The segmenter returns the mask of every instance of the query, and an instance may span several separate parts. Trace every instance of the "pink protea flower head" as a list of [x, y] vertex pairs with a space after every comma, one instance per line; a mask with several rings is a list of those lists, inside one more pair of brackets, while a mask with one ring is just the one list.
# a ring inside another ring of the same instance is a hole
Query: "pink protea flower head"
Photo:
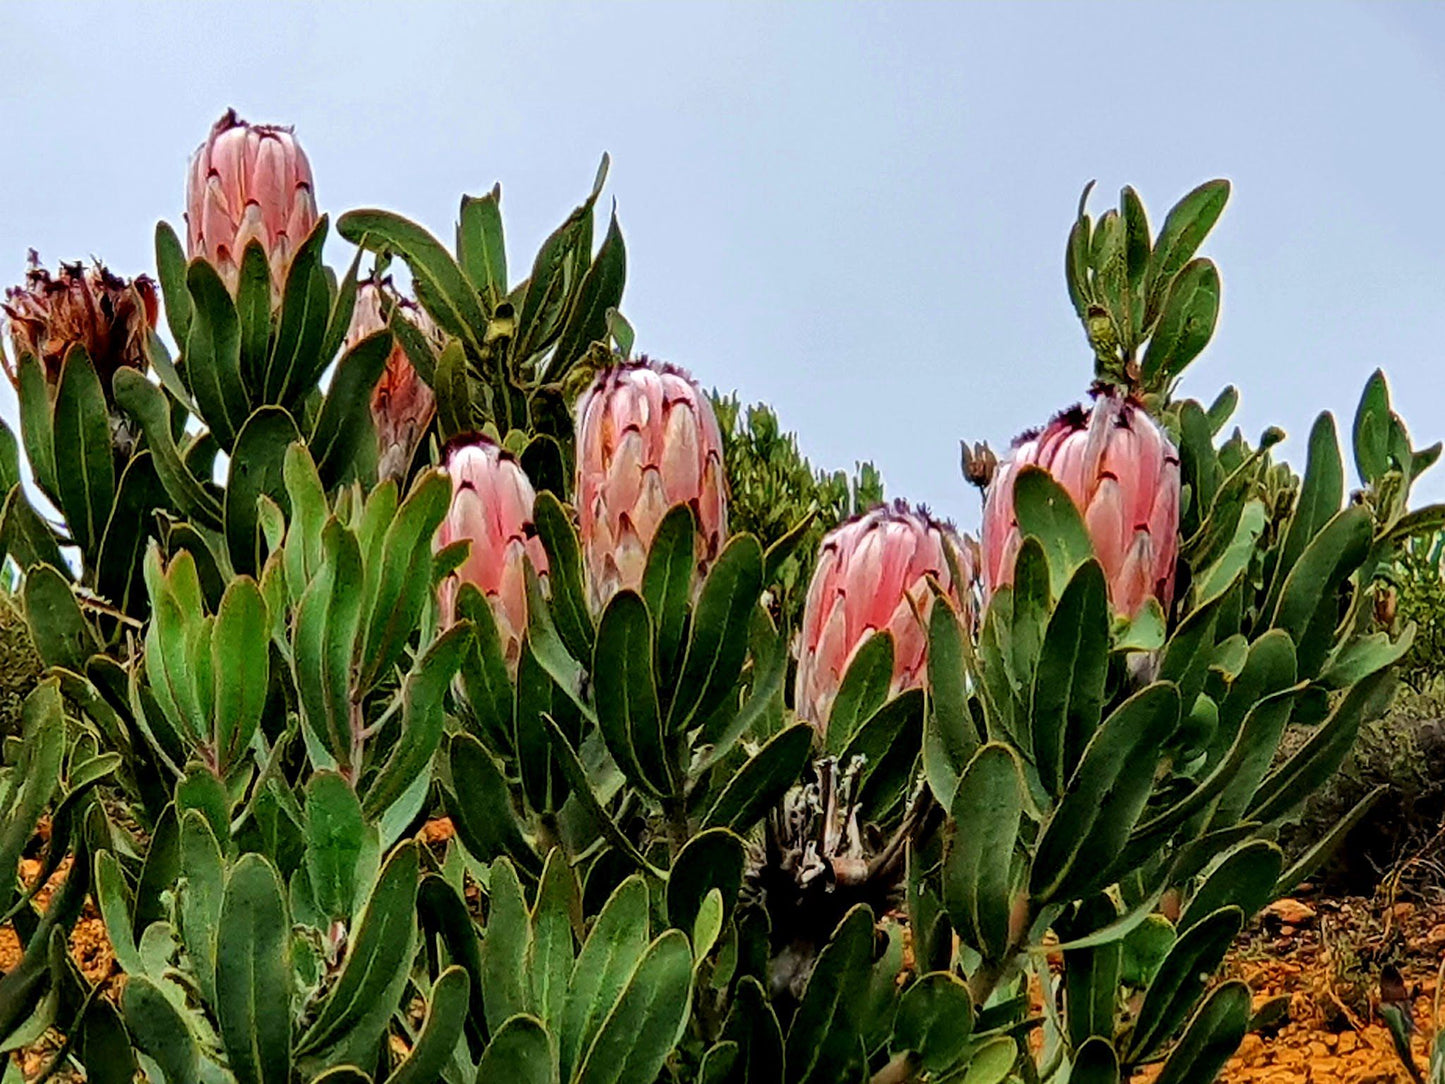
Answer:
[[[876, 508], [837, 527], [824, 538], [805, 602], [795, 689], [795, 707], [799, 715], [825, 732], [831, 708], [845, 673], [861, 647], [875, 633], [886, 629], [893, 637], [894, 665], [891, 696], [925, 683], [929, 621], [935, 596], [926, 578], [934, 577], [970, 626], [974, 617], [970, 586], [974, 575], [972, 548], [948, 526], [900, 501]], [[965, 582], [956, 583], [947, 551]]]
[[248, 242], [259, 240], [270, 264], [274, 299], [278, 298], [295, 251], [310, 234], [318, 219], [311, 167], [291, 128], [243, 122], [232, 108], [218, 120], [191, 160], [187, 188], [188, 257], [202, 257], [212, 264], [233, 294], [236, 290], [240, 263]]
[[[396, 342], [387, 360], [386, 367], [372, 394], [371, 411], [378, 443], [378, 474], [381, 479], [404, 477], [418, 443], [434, 415], [435, 401], [433, 390], [420, 378], [400, 343]], [[438, 348], [442, 345], [443, 335], [424, 310], [399, 294], [388, 280], [380, 282], [369, 281], [360, 285], [344, 348], [349, 350], [362, 340], [386, 327], [388, 307], [395, 304], [403, 318], [416, 327]]]
[[617, 590], [640, 588], [648, 551], [659, 524], [669, 509], [680, 502], [691, 505], [697, 524], [698, 582], [720, 550], [727, 533], [727, 501], [721, 432], [710, 400], [684, 370], [643, 360], [603, 369], [580, 400], [577, 409], [577, 499], [590, 605], [599, 612]]
[[5, 315], [12, 346], [18, 356], [33, 356], [41, 363], [49, 386], [57, 384], [65, 356], [72, 346], [82, 346], [89, 356], [108, 399], [111, 393], [111, 377], [121, 365], [144, 369], [147, 363], [147, 340], [157, 321], [157, 298], [153, 282], [144, 275], [132, 280], [116, 277], [97, 262], [87, 269], [78, 264], [63, 264], [54, 278], [39, 263], [38, 255], [32, 250], [24, 286], [7, 289], [1, 309]]
[[456, 595], [462, 583], [473, 583], [489, 601], [509, 666], [515, 668], [527, 622], [524, 557], [529, 557], [540, 576], [547, 574], [547, 557], [533, 526], [534, 488], [515, 459], [486, 437], [472, 435], [451, 440], [443, 461], [452, 483], [452, 502], [433, 542], [436, 550], [463, 539], [471, 542], [470, 552], [463, 564], [442, 583], [439, 593], [442, 625], [450, 625], [455, 618]]
[[1107, 581], [1114, 612], [1133, 617], [1150, 596], [1157, 598], [1166, 610], [1172, 601], [1180, 508], [1180, 469], [1178, 451], [1140, 404], [1109, 389], [1098, 390], [1092, 410], [1079, 406], [1056, 416], [1042, 432], [1021, 438], [998, 470], [985, 499], [982, 539], [984, 586], [986, 594], [1011, 582], [1021, 538], [1014, 508], [1014, 482], [1022, 466], [1034, 465], [1046, 470], [1068, 492], [1082, 516]]

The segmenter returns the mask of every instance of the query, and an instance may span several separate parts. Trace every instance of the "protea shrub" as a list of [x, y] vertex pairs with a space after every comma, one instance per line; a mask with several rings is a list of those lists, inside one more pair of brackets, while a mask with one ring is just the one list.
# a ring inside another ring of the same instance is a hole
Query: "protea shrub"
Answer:
[[[379, 478], [404, 480], [417, 446], [435, 414], [435, 397], [432, 389], [418, 374], [401, 344], [397, 341], [388, 357], [385, 369], [372, 394], [371, 413], [377, 439]], [[369, 281], [359, 287], [344, 348], [349, 350], [362, 340], [388, 326], [389, 312], [394, 309], [439, 348], [443, 336], [425, 310], [399, 294], [388, 281]]]
[[929, 582], [932, 577], [971, 625], [973, 608], [970, 590], [974, 563], [970, 546], [950, 526], [899, 500], [848, 521], [825, 536], [805, 603], [795, 689], [795, 711], [821, 731], [826, 731], [831, 708], [847, 669], [865, 643], [877, 632], [887, 631], [893, 641], [893, 673], [889, 696], [923, 685], [926, 670], [929, 620], [935, 596]]
[[1173, 598], [1180, 509], [1180, 463], [1177, 449], [1139, 403], [1106, 388], [1097, 393], [1092, 408], [1077, 406], [1056, 416], [1042, 431], [1021, 436], [999, 467], [986, 493], [981, 544], [984, 585], [986, 594], [1012, 582], [1015, 561], [1022, 539], [1014, 509], [1014, 484], [1020, 470], [1029, 464], [1046, 470], [1069, 494], [1081, 515], [1106, 578], [1114, 613], [1133, 617], [1149, 598], [1156, 598], [1167, 612]]
[[642, 360], [608, 368], [597, 375], [578, 403], [576, 418], [577, 448], [577, 502], [590, 606], [599, 613], [616, 591], [640, 587], [650, 544], [668, 509], [682, 502], [692, 507], [696, 525], [697, 582], [718, 554], [727, 533], [727, 491], [719, 426], [710, 400], [683, 369]]
[[202, 257], [213, 265], [232, 293], [236, 292], [241, 260], [248, 242], [259, 241], [271, 268], [273, 300], [277, 300], [295, 251], [316, 225], [318, 218], [311, 167], [291, 127], [247, 124], [230, 109], [219, 119], [191, 160], [187, 189], [188, 258]]
[[457, 593], [464, 584], [473, 584], [489, 602], [508, 664], [515, 669], [527, 623], [525, 560], [529, 558], [540, 576], [548, 570], [545, 551], [536, 535], [532, 520], [535, 490], [516, 459], [484, 436], [469, 436], [453, 439], [445, 452], [444, 467], [451, 479], [452, 497], [448, 512], [437, 532], [434, 545], [437, 551], [462, 540], [470, 543], [470, 550], [462, 564], [441, 583], [438, 596], [443, 627], [455, 620]]

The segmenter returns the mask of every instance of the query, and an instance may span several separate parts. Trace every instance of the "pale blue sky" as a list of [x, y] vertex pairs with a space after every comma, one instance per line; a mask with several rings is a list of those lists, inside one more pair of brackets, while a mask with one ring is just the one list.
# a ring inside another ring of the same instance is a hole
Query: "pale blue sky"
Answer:
[[[1331, 408], [1346, 427], [1368, 372], [1383, 364], [1418, 445], [1445, 437], [1445, 215], [1445, 7], [1380, 5], [681, 4], [152, 5], [7, 3], [0, 7], [0, 102], [6, 154], [0, 180], [0, 282], [19, 281], [31, 245], [50, 263], [97, 254], [124, 275], [151, 270], [154, 221], [181, 222], [185, 160], [226, 105], [257, 121], [293, 123], [311, 158], [324, 210], [378, 205], [402, 211], [449, 239], [459, 196], [501, 182], [514, 274], [523, 275], [537, 244], [585, 192], [603, 149], [614, 159], [607, 195], [616, 198], [630, 253], [625, 310], [638, 329], [640, 349], [690, 367], [702, 381], [771, 402], [820, 466], [875, 459], [891, 489], [974, 526], [978, 501], [957, 472], [958, 439], [988, 439], [998, 447], [1085, 392], [1091, 360], [1063, 288], [1062, 249], [1081, 185], [1097, 177], [1100, 210], [1126, 182], [1140, 189], [1157, 227], [1170, 203], [1202, 179], [1229, 176], [1235, 195], [1205, 251], [1222, 266], [1225, 299], [1219, 332], [1185, 386], [1206, 401], [1227, 382], [1240, 385], [1245, 430], [1283, 424], [1296, 457], [1315, 412]], [[1445, 468], [1419, 494], [1445, 499]], [[13, 395], [3, 386], [0, 411], [14, 419]]]

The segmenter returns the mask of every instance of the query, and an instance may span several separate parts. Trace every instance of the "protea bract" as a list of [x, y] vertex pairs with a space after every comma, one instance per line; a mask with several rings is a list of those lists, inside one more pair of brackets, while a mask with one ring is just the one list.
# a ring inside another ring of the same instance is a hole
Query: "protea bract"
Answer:
[[[396, 341], [387, 360], [386, 367], [372, 394], [371, 411], [377, 439], [379, 478], [403, 480], [419, 441], [435, 413], [435, 397], [432, 389], [418, 374], [400, 343]], [[359, 287], [344, 347], [349, 350], [362, 340], [387, 327], [389, 310], [395, 306], [399, 314], [439, 348], [442, 344], [442, 334], [424, 310], [399, 294], [388, 282], [366, 282]]]
[[1012, 582], [1014, 564], [1021, 542], [1014, 502], [1014, 481], [1026, 464], [1043, 468], [1066, 490], [1079, 510], [1108, 583], [1112, 607], [1117, 614], [1133, 617], [1151, 596], [1167, 609], [1173, 596], [1180, 504], [1180, 467], [1177, 449], [1140, 404], [1111, 390], [1101, 390], [1090, 410], [1080, 406], [1058, 415], [1041, 432], [1021, 438], [996, 473], [985, 500], [982, 539], [984, 586], [987, 593]]
[[253, 240], [260, 242], [270, 265], [274, 300], [278, 298], [296, 248], [309, 236], [318, 219], [310, 163], [290, 127], [248, 124], [231, 109], [214, 124], [206, 141], [196, 150], [190, 165], [187, 188], [188, 257], [210, 261], [233, 294], [237, 288], [239, 268], [246, 245]]
[[677, 503], [691, 506], [697, 527], [696, 552], [699, 578], [718, 555], [727, 532], [727, 503], [721, 434], [711, 401], [684, 370], [643, 360], [602, 370], [580, 400], [577, 410], [577, 500], [590, 604], [598, 612], [619, 589], [639, 589], [649, 548], [663, 516]]
[[971, 584], [973, 565], [972, 549], [948, 526], [900, 501], [875, 509], [836, 528], [824, 537], [805, 603], [795, 689], [795, 707], [799, 715], [825, 732], [831, 708], [847, 669], [863, 645], [876, 633], [887, 630], [893, 639], [894, 662], [890, 696], [921, 685], [926, 677], [929, 620], [935, 599], [928, 578], [933, 576], [966, 621], [972, 622]]

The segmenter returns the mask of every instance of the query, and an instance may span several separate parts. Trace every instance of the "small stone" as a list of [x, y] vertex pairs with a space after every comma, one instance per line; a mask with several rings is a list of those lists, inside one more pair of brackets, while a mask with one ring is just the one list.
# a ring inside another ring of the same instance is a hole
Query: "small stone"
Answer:
[[1299, 926], [1307, 924], [1316, 917], [1316, 912], [1311, 907], [1293, 898], [1283, 898], [1272, 903], [1265, 909], [1264, 914], [1290, 926]]

